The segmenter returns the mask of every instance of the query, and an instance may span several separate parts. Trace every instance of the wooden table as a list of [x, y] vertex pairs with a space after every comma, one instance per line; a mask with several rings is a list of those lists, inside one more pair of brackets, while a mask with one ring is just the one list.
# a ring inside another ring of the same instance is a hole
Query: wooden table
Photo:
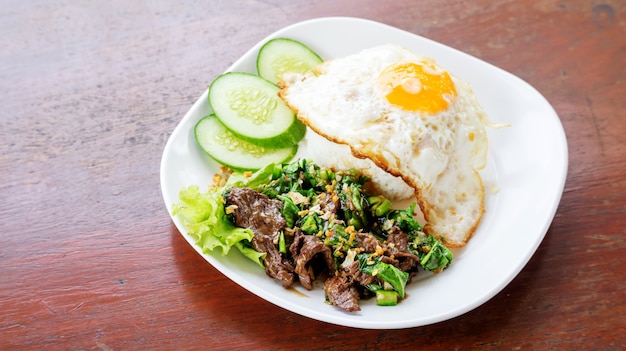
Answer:
[[[213, 349], [403, 349], [620, 350], [626, 348], [626, 4], [622, 1], [392, 1], [214, 1], [4, 1], [0, 10], [0, 190], [0, 349], [52, 350]], [[569, 170], [562, 201], [545, 239], [524, 269], [508, 286], [485, 304], [452, 320], [417, 328], [394, 330], [366, 330], [332, 325], [303, 317], [266, 302], [233, 283], [207, 264], [180, 235], [169, 217], [160, 193], [159, 166], [164, 146], [174, 128], [211, 80], [260, 39], [289, 24], [322, 16], [350, 16], [376, 20], [457, 48], [513, 73], [530, 83], [550, 101], [561, 119], [568, 138]]]

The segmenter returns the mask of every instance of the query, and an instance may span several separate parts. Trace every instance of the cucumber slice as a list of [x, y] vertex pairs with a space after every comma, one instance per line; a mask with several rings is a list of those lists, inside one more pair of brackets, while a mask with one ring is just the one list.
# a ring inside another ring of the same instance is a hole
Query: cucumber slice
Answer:
[[304, 73], [309, 71], [318, 65], [323, 61], [319, 55], [305, 45], [295, 40], [284, 38], [276, 38], [269, 41], [262, 46], [257, 57], [256, 65], [258, 74], [262, 77], [275, 84], [279, 82], [283, 74], [287, 72]]
[[279, 88], [265, 79], [249, 73], [239, 72], [228, 72], [217, 77], [210, 85], [208, 96], [209, 103], [213, 111], [227, 129], [240, 138], [260, 146], [277, 148], [289, 146], [296, 144], [305, 136], [306, 126], [296, 118], [295, 114], [290, 110], [278, 96]]
[[294, 145], [283, 148], [266, 148], [248, 142], [239, 138], [230, 132], [213, 113], [203, 118], [196, 123], [194, 130], [196, 140], [203, 150], [212, 158], [223, 165], [239, 171], [255, 171], [265, 166], [270, 163], [283, 163], [289, 161], [297, 152], [298, 146]]

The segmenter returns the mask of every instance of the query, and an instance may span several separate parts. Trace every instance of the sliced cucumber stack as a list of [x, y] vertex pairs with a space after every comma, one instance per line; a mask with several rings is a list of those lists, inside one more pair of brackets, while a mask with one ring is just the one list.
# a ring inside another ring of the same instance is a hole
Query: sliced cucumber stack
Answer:
[[306, 131], [306, 126], [296, 118], [295, 114], [290, 110], [278, 96], [279, 87], [260, 77], [249, 73], [237, 72], [228, 72], [217, 77], [210, 86], [208, 95], [209, 103], [213, 111], [228, 130], [240, 138], [260, 146], [278, 148], [296, 144], [303, 138]]
[[211, 83], [208, 93], [208, 102], [214, 113], [200, 120], [195, 126], [195, 136], [198, 143], [207, 154], [220, 163], [235, 170], [256, 170], [270, 163], [283, 163], [289, 161], [297, 152], [298, 144], [306, 135], [306, 127], [278, 96], [279, 88], [276, 84], [284, 72], [306, 72], [322, 62], [320, 57], [304, 45], [291, 39], [277, 38], [269, 41], [260, 49], [256, 62], [259, 75], [243, 72], [228, 72], [219, 76]]
[[289, 161], [296, 153], [298, 148], [296, 144], [282, 148], [268, 148], [256, 145], [239, 138], [227, 129], [214, 114], [212, 114], [203, 118], [195, 125], [194, 132], [196, 140], [203, 150], [211, 157], [221, 164], [238, 171], [256, 170], [270, 163], [283, 163]]
[[297, 41], [286, 38], [275, 38], [264, 44], [259, 51], [256, 63], [257, 71], [259, 76], [275, 84], [279, 82], [283, 74], [287, 72], [304, 73], [311, 70], [322, 62], [320, 56], [303, 44]]

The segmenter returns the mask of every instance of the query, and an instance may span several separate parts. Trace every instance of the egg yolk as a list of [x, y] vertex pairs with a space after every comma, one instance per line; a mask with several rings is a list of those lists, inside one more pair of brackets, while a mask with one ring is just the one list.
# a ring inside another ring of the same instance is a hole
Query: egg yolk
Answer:
[[446, 110], [456, 96], [456, 89], [449, 75], [446, 71], [440, 70], [428, 63], [424, 62], [408, 62], [391, 65], [385, 68], [378, 77], [378, 85], [382, 90], [390, 104], [397, 106], [404, 110], [432, 114]]

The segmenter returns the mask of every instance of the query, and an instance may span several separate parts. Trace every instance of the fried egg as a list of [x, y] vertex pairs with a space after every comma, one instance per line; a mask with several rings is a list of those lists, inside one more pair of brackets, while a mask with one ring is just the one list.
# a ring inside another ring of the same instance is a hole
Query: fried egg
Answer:
[[487, 141], [485, 125], [488, 121], [470, 86], [442, 68], [430, 57], [419, 55], [397, 45], [384, 45], [364, 50], [353, 55], [326, 61], [310, 72], [303, 74], [286, 74], [280, 83], [280, 96], [305, 124], [318, 134], [335, 143], [347, 145], [356, 159], [367, 159], [392, 176], [400, 177], [413, 191], [426, 223], [424, 228], [428, 233], [441, 237], [449, 247], [463, 246], [475, 231], [484, 211], [484, 187], [478, 171], [486, 165]]

